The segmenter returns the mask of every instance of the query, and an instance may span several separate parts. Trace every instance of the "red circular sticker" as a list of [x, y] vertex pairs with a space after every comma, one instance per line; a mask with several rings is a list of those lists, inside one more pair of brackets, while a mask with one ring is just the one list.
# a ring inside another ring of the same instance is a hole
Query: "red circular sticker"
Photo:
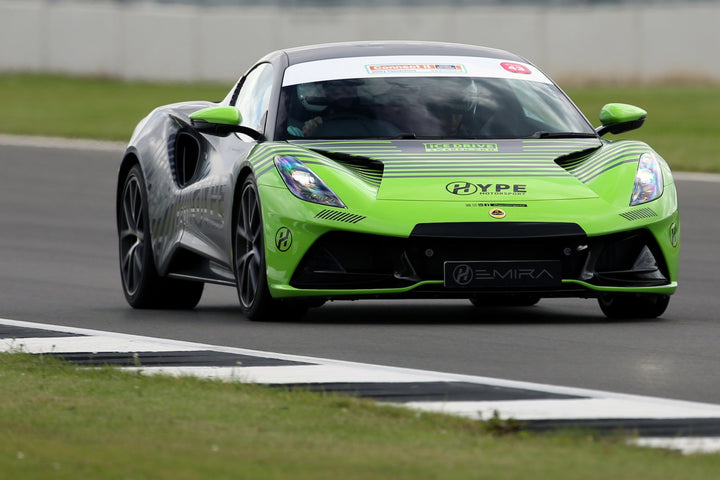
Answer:
[[504, 62], [500, 64], [504, 69], [511, 73], [526, 74], [532, 74], [531, 70], [527, 67], [521, 64], [510, 62]]

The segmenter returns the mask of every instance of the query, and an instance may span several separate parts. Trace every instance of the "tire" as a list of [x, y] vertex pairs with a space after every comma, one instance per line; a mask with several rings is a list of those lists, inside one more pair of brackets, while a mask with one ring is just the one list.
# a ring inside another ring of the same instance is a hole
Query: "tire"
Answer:
[[243, 182], [236, 200], [233, 247], [234, 265], [238, 296], [241, 309], [248, 319], [258, 321], [279, 320], [283, 314], [280, 302], [273, 299], [269, 291], [267, 283], [262, 213], [260, 199], [254, 177], [250, 175]]
[[639, 294], [635, 295], [631, 294], [607, 294], [598, 298], [598, 302], [601, 309], [608, 318], [615, 319], [653, 319], [663, 315], [669, 304], [669, 295], [653, 294]]
[[147, 191], [140, 166], [135, 164], [129, 171], [124, 181], [120, 196], [117, 201], [117, 218], [120, 267], [123, 291], [127, 301], [133, 308], [142, 309], [160, 308], [171, 309], [193, 309], [201, 298], [204, 286], [203, 282], [195, 282], [164, 278], [158, 275], [154, 262], [149, 225]]

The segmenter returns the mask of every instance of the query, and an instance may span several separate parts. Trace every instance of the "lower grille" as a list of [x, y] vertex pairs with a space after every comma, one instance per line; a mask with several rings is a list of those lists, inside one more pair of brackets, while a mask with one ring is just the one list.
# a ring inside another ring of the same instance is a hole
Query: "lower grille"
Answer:
[[413, 284], [420, 280], [407, 267], [404, 257], [407, 239], [343, 232], [330, 232], [321, 237], [309, 250], [296, 270], [290, 284], [297, 288], [342, 289], [397, 288]]
[[[653, 286], [668, 283], [667, 268], [656, 242], [649, 232], [642, 230], [600, 237], [587, 237], [580, 227], [574, 224], [505, 223], [495, 224], [425, 224], [416, 229], [408, 239], [347, 232], [330, 232], [321, 237], [309, 250], [291, 278], [291, 287], [302, 288], [342, 290], [357, 289], [403, 288], [428, 280], [443, 281], [445, 262], [481, 262], [501, 260], [511, 262], [542, 261], [559, 262], [562, 279], [574, 279], [605, 286]], [[453, 297], [482, 293], [510, 291], [506, 286], [491, 284], [479, 290], [461, 289], [434, 285], [417, 289], [416, 294]], [[546, 287], [522, 289], [528, 292], [536, 292], [545, 296], [569, 294], [577, 295], [578, 286], [560, 285], [553, 290]], [[492, 225], [504, 225], [493, 231]]]
[[597, 238], [593, 246], [593, 251], [598, 252], [597, 259], [588, 265], [588, 270], [593, 274], [593, 283], [603, 286], [657, 286], [666, 284], [669, 280], [668, 268], [658, 244], [650, 233], [644, 229]]

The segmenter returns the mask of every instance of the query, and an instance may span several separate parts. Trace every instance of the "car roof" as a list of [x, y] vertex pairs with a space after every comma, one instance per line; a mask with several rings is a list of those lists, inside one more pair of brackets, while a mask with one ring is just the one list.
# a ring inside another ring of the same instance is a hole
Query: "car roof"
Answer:
[[285, 54], [289, 65], [319, 60], [339, 58], [396, 55], [430, 55], [467, 56], [491, 58], [519, 61], [525, 61], [523, 58], [503, 50], [464, 44], [418, 41], [366, 41], [358, 42], [329, 43], [290, 48], [279, 51]]

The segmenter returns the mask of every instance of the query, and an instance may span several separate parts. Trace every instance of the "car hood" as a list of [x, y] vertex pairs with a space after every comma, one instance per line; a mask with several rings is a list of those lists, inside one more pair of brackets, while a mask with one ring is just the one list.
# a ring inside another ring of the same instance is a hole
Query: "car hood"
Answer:
[[580, 138], [576, 139], [541, 139], [485, 141], [369, 140], [347, 141], [305, 141], [293, 142], [346, 166], [377, 185], [377, 200], [438, 201], [513, 201], [597, 198], [597, 194], [562, 166], [591, 155], [603, 145], [598, 138]]

